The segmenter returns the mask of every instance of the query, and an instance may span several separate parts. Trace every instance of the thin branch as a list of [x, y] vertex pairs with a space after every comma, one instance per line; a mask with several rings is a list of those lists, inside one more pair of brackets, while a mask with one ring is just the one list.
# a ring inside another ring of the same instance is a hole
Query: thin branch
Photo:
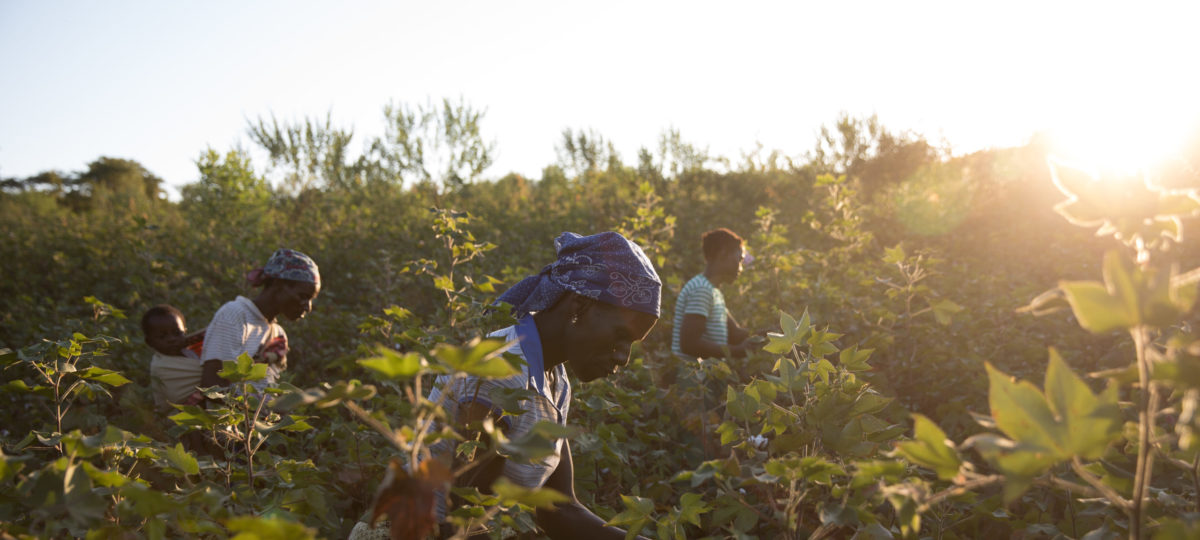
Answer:
[[1003, 482], [1004, 478], [1002, 475], [991, 475], [977, 478], [944, 490], [935, 494], [917, 508], [917, 513], [923, 513], [927, 511], [932, 507], [943, 500], [952, 497], [961, 495], [973, 490]]
[[362, 421], [374, 429], [382, 435], [394, 446], [403, 453], [408, 452], [398, 434], [387, 425], [375, 418], [371, 416], [355, 402], [346, 400], [341, 403]]
[[1132, 513], [1134, 509], [1134, 503], [1122, 497], [1114, 490], [1108, 486], [1103, 484], [1100, 479], [1083, 468], [1083, 465], [1077, 457], [1073, 457], [1071, 464], [1074, 472], [1112, 503], [1128, 513]]

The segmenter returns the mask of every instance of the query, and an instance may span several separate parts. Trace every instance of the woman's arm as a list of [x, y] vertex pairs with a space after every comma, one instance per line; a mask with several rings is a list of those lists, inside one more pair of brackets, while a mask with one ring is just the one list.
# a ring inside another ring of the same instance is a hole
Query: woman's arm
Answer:
[[708, 358], [722, 358], [727, 356], [738, 357], [744, 357], [746, 353], [745, 347], [740, 343], [728, 345], [728, 355], [725, 347], [703, 338], [707, 320], [706, 316], [695, 314], [685, 314], [680, 329], [680, 351], [689, 356]]
[[545, 487], [552, 488], [568, 497], [569, 502], [557, 504], [553, 509], [537, 509], [535, 517], [536, 523], [553, 539], [601, 539], [624, 540], [626, 532], [616, 527], [605, 526], [605, 521], [583, 506], [576, 497], [573, 487], [573, 464], [569, 442], [564, 440], [559, 464], [547, 481]]

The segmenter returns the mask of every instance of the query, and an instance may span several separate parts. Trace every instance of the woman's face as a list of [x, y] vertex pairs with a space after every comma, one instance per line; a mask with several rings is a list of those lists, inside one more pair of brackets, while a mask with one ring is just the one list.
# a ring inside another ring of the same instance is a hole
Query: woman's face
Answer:
[[575, 376], [585, 382], [605, 377], [614, 373], [628, 363], [632, 344], [645, 338], [658, 319], [653, 315], [594, 301], [579, 316], [577, 322], [569, 324], [566, 339], [567, 362]]
[[312, 283], [296, 281], [286, 281], [283, 287], [281, 313], [290, 320], [299, 320], [312, 310], [312, 303], [319, 294], [321, 285]]
[[178, 356], [182, 354], [182, 350], [185, 345], [184, 338], [185, 330], [184, 321], [176, 314], [152, 316], [148, 322], [145, 338], [146, 344], [160, 353], [171, 356]]

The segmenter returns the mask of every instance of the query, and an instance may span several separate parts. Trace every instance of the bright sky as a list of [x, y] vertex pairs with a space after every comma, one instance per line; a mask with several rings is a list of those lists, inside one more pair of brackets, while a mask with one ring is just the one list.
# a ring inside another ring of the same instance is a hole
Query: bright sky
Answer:
[[193, 160], [208, 146], [224, 151], [240, 141], [247, 146], [246, 120], [273, 113], [285, 120], [332, 113], [335, 124], [356, 129], [355, 149], [383, 129], [382, 106], [391, 100], [412, 103], [458, 95], [487, 112], [482, 128], [498, 145], [497, 161], [485, 176], [495, 179], [511, 171], [534, 177], [555, 160], [554, 147], [564, 128], [592, 128], [613, 142], [627, 163], [635, 163], [638, 146], [654, 147], [660, 132], [674, 125], [687, 140], [734, 159], [758, 143], [796, 155], [812, 148], [816, 131], [843, 110], [855, 115], [878, 114], [885, 127], [919, 131], [934, 140], [946, 139], [958, 152], [1022, 144], [1037, 130], [1054, 128], [1089, 150], [1113, 157], [1104, 146], [1162, 148], [1200, 118], [1200, 73], [1197, 69], [1199, 2], [908, 2], [884, 1], [758, 2], [558, 2], [299, 2], [295, 1], [91, 2], [1, 0], [0, 11], [0, 177], [27, 176], [50, 168], [76, 172], [101, 155], [135, 159], [175, 187], [198, 179]]

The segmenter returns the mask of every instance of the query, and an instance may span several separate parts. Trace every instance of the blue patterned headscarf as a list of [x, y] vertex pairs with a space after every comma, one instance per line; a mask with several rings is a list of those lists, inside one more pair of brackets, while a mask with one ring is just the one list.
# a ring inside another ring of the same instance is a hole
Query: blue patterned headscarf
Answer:
[[558, 259], [543, 268], [539, 274], [527, 277], [501, 295], [498, 300], [514, 305], [513, 315], [519, 318], [552, 307], [566, 292], [573, 292], [592, 299], [656, 316], [660, 315], [661, 282], [651, 263], [640, 247], [616, 232], [605, 232], [585, 237], [571, 232], [564, 232], [554, 241]]
[[280, 248], [272, 255], [263, 268], [255, 269], [246, 275], [247, 280], [254, 286], [259, 286], [264, 283], [267, 277], [312, 283], [320, 285], [320, 275], [316, 263], [308, 256], [292, 249]]

